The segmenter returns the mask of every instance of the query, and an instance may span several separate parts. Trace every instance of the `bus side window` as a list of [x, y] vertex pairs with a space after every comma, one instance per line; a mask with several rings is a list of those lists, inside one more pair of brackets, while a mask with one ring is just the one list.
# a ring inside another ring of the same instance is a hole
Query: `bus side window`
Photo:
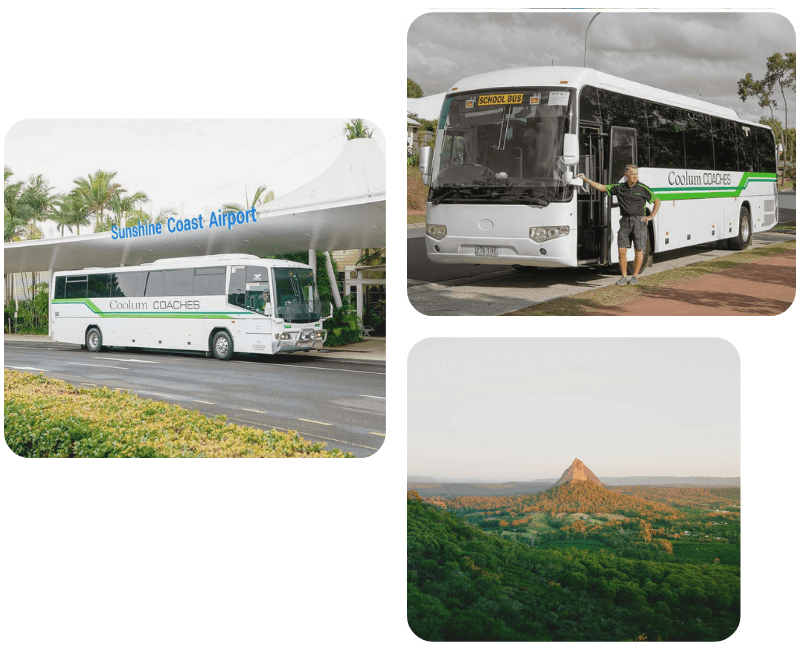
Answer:
[[65, 276], [60, 276], [55, 279], [55, 288], [54, 292], [53, 299], [65, 299], [65, 286], [66, 280]]
[[87, 286], [88, 284], [86, 275], [82, 276], [67, 276], [65, 288], [65, 299], [80, 298], [87, 298]]
[[245, 307], [245, 294], [246, 266], [231, 266], [230, 280], [228, 290], [228, 303], [240, 307]]

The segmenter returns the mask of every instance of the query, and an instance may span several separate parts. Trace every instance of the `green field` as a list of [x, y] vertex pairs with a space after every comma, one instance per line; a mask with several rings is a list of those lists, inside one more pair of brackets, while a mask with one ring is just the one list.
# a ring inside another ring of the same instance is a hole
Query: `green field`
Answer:
[[714, 563], [714, 559], [719, 559], [719, 563], [730, 566], [740, 566], [740, 546], [736, 544], [713, 542], [673, 541], [673, 556], [681, 562], [690, 563]]
[[568, 540], [554, 540], [538, 545], [537, 548], [542, 549], [555, 549], [569, 547], [574, 547], [579, 549], [594, 550], [609, 549], [609, 547], [601, 541], [593, 539], [572, 539]]

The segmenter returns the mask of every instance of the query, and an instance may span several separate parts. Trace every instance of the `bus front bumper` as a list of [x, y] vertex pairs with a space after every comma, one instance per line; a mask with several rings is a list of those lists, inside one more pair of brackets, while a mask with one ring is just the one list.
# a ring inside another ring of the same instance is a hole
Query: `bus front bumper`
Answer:
[[435, 263], [464, 264], [517, 265], [551, 267], [577, 267], [577, 254], [576, 233], [572, 230], [569, 235], [539, 243], [527, 238], [514, 238], [466, 237], [446, 236], [440, 241], [426, 234], [425, 239], [428, 258]]
[[[577, 267], [577, 233], [573, 224], [575, 208], [574, 201], [550, 204], [546, 206], [479, 204], [426, 204], [426, 230], [425, 239], [428, 258], [437, 263], [541, 266], [548, 267]], [[548, 231], [559, 231], [567, 230], [566, 234]]]
[[[273, 353], [293, 352], [300, 351], [321, 350], [327, 338], [327, 330], [290, 331], [275, 336], [280, 337], [272, 340], [272, 349]], [[289, 338], [279, 338], [286, 335]], [[316, 336], [321, 333], [321, 337]]]

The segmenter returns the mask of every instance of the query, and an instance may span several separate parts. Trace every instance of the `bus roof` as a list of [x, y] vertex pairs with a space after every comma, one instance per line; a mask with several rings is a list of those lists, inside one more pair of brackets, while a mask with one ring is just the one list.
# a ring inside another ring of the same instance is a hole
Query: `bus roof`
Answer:
[[460, 80], [451, 88], [448, 94], [493, 88], [536, 86], [562, 86], [570, 88], [579, 88], [588, 85], [637, 97], [730, 119], [758, 126], [765, 126], [741, 119], [735, 110], [628, 80], [589, 68], [560, 66], [543, 66], [503, 70], [471, 76]]
[[120, 271], [140, 269], [169, 268], [179, 268], [212, 266], [224, 264], [243, 265], [267, 264], [273, 267], [295, 267], [310, 268], [307, 264], [287, 260], [275, 259], [265, 259], [254, 255], [244, 254], [221, 254], [217, 255], [200, 256], [192, 257], [166, 258], [147, 263], [137, 266], [107, 267], [87, 267], [83, 269], [65, 270], [52, 273], [52, 275], [73, 273], [79, 270], [100, 272], [107, 271]]

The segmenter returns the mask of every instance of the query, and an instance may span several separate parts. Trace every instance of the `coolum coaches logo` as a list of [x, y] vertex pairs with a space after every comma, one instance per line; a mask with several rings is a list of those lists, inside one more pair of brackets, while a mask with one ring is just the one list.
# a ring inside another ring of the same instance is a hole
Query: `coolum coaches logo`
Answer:
[[[237, 226], [257, 221], [256, 212], [254, 207], [246, 211], [230, 212], [212, 212], [207, 225], [202, 214], [195, 218], [177, 219], [170, 217], [165, 224], [160, 223], [154, 224], [138, 224], [137, 226], [121, 228], [115, 224], [111, 229], [112, 240], [151, 236], [157, 236], [167, 233], [172, 233], [193, 231], [224, 227], [230, 230]], [[166, 231], [162, 228], [166, 224]]]
[[679, 172], [671, 171], [668, 176], [668, 182], [670, 186], [730, 186], [732, 182], [731, 174], [726, 173], [710, 172], [699, 174], [694, 174], [687, 172]]

